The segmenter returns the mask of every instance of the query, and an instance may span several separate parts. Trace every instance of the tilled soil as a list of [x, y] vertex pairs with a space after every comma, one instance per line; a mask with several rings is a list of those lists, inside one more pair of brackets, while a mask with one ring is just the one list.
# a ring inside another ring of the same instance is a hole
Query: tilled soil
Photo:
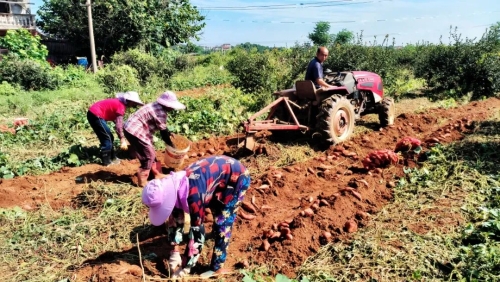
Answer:
[[[256, 208], [255, 214], [241, 209], [240, 213], [256, 215], [253, 220], [245, 220], [239, 217], [233, 229], [226, 267], [239, 267], [242, 262], [253, 264], [267, 264], [273, 272], [294, 276], [298, 267], [324, 244], [332, 241], [349, 240], [350, 235], [366, 224], [370, 217], [392, 199], [392, 190], [398, 178], [403, 176], [403, 166], [418, 166], [415, 157], [401, 156], [398, 164], [382, 169], [368, 171], [362, 167], [361, 159], [374, 150], [394, 148], [398, 140], [406, 136], [422, 139], [424, 151], [437, 141], [447, 143], [462, 139], [466, 134], [474, 130], [476, 123], [489, 118], [500, 105], [500, 99], [491, 98], [484, 101], [471, 103], [454, 109], [433, 109], [420, 114], [403, 114], [397, 117], [395, 125], [378, 131], [373, 131], [354, 138], [342, 145], [332, 146], [312, 160], [281, 168], [270, 166], [262, 176], [254, 177], [245, 201]], [[0, 182], [0, 207], [20, 206], [27, 210], [36, 209], [39, 204], [48, 203], [55, 209], [71, 204], [71, 200], [86, 186], [82, 182], [93, 180], [133, 183], [138, 161], [125, 159], [120, 166], [104, 167], [94, 164], [76, 168], [67, 168], [49, 175], [22, 177]], [[75, 274], [79, 281], [88, 281], [92, 278], [100, 278], [92, 281], [141, 281], [141, 270], [138, 262], [118, 261], [111, 256], [78, 269]], [[146, 274], [166, 277], [165, 264], [169, 247], [165, 240], [159, 240], [163, 235], [140, 242], [142, 254], [155, 253], [160, 257], [153, 263], [147, 262], [145, 266]], [[187, 164], [201, 157], [216, 154], [233, 154], [232, 144], [227, 142], [234, 137], [220, 137], [202, 141], [192, 144]], [[254, 157], [247, 157], [241, 160], [251, 169], [257, 165]], [[200, 264], [207, 266], [212, 252], [208, 247], [204, 249], [207, 254]], [[279, 154], [279, 148], [269, 148], [267, 154]], [[137, 247], [131, 246], [125, 252], [137, 254]], [[161, 159], [164, 152], [158, 152]], [[348, 155], [346, 151], [356, 153]], [[233, 280], [240, 280], [235, 275]], [[211, 224], [207, 223], [208, 231]], [[265, 146], [274, 146], [270, 143]]]

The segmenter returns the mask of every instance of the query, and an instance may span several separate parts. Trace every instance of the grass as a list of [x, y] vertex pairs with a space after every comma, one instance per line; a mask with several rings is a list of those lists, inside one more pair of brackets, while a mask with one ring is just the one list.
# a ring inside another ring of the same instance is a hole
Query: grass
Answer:
[[58, 281], [69, 276], [69, 267], [78, 266], [88, 259], [94, 259], [106, 251], [120, 251], [125, 247], [131, 245], [131, 239], [130, 229], [123, 226], [133, 227], [142, 226], [144, 221], [144, 209], [141, 202], [136, 199], [140, 197], [140, 191], [131, 186], [122, 184], [108, 185], [98, 182], [93, 182], [79, 195], [73, 201], [73, 207], [66, 207], [60, 210], [53, 210], [49, 204], [41, 206], [39, 210], [29, 213], [19, 208], [7, 209], [0, 209], [0, 233], [3, 239], [0, 243], [0, 252], [2, 252], [2, 263], [0, 267], [0, 277], [4, 281]]
[[[328, 245], [303, 264], [299, 275], [318, 281], [431, 281], [454, 280], [474, 281], [498, 279], [500, 245], [498, 241], [500, 229], [498, 221], [499, 200], [497, 163], [500, 137], [500, 115], [479, 127], [476, 133], [465, 140], [447, 147], [436, 147], [420, 169], [407, 171], [406, 177], [394, 190], [396, 199], [372, 218], [366, 227], [356, 234], [351, 242]], [[6, 281], [56, 281], [69, 278], [72, 269], [107, 252], [120, 251], [134, 243], [135, 233], [148, 231], [150, 227], [144, 225], [145, 209], [138, 199], [140, 191], [127, 184], [107, 184], [93, 181], [73, 200], [72, 206], [56, 210], [48, 204], [42, 205], [39, 210], [27, 212], [19, 208], [0, 209], [0, 251], [3, 255], [0, 267], [0, 278]], [[9, 162], [16, 163], [42, 156], [57, 156], [69, 146], [77, 144], [88, 146], [96, 145], [97, 141], [83, 115], [87, 107], [94, 101], [108, 96], [92, 81], [86, 87], [40, 92], [22, 92], [17, 96], [0, 96], [0, 123], [8, 122], [15, 115], [24, 115], [40, 125], [40, 132], [22, 133], [14, 140], [1, 139], [0, 152], [9, 152]], [[248, 106], [256, 103], [253, 99], [231, 89], [210, 89], [207, 94], [228, 107], [216, 114], [208, 112], [194, 121], [202, 123], [204, 131], [229, 133], [240, 116], [249, 114]], [[310, 146], [302, 144], [269, 143], [270, 154], [257, 156], [255, 160], [257, 175], [265, 172], [270, 165], [281, 167], [307, 161], [318, 154]], [[458, 102], [452, 99], [430, 103], [426, 98], [410, 99], [397, 102], [397, 114], [436, 107], [455, 108]], [[261, 276], [269, 266], [262, 266], [245, 274], [258, 281], [270, 280]], [[183, 122], [194, 123], [186, 117], [173, 123], [186, 132]], [[154, 100], [153, 90], [143, 98], [146, 102]], [[138, 257], [132, 254], [126, 254], [128, 260], [136, 262]], [[366, 122], [378, 122], [378, 118], [373, 114]], [[368, 128], [361, 126], [356, 128], [356, 134], [361, 133]], [[48, 123], [52, 132], [42, 127]], [[230, 105], [226, 103], [228, 97], [232, 98]], [[66, 121], [62, 127], [57, 127], [62, 121]]]
[[[351, 242], [330, 244], [322, 248], [317, 254], [306, 261], [300, 269], [299, 275], [306, 276], [315, 281], [493, 281], [499, 280], [500, 259], [498, 255], [500, 232], [500, 223], [495, 213], [500, 205], [499, 196], [499, 180], [496, 167], [500, 132], [497, 126], [500, 119], [496, 118], [481, 125], [476, 133], [457, 143], [444, 147], [434, 147], [420, 169], [408, 169], [405, 177], [394, 190], [394, 201], [377, 214], [372, 216], [367, 226], [354, 236]], [[470, 237], [478, 237], [482, 239], [471, 242]]]

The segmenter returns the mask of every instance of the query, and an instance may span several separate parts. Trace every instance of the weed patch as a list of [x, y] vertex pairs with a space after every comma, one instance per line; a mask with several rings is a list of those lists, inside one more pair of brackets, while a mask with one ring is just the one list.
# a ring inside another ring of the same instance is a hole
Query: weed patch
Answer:
[[39, 210], [29, 213], [17, 207], [10, 209], [0, 209], [0, 233], [3, 239], [0, 243], [0, 248], [3, 258], [1, 277], [5, 281], [58, 281], [69, 276], [68, 272], [71, 268], [78, 267], [85, 261], [94, 258], [107, 251], [119, 251], [130, 244], [130, 230], [122, 226], [142, 226], [144, 217], [143, 208], [141, 202], [136, 200], [140, 197], [139, 191], [127, 185], [105, 185], [99, 182], [93, 182], [73, 202], [82, 204], [75, 208], [67, 207], [57, 211], [47, 205], [41, 206]]
[[[439, 281], [445, 280], [462, 281], [495, 281], [499, 279], [498, 270], [500, 265], [498, 256], [500, 243], [499, 237], [500, 231], [498, 222], [499, 192], [499, 181], [496, 167], [497, 153], [500, 143], [491, 139], [491, 135], [498, 135], [499, 131], [489, 121], [478, 126], [478, 131], [463, 141], [445, 147], [437, 146], [426, 153], [427, 160], [417, 168], [405, 168], [405, 178], [399, 179], [398, 184], [394, 189], [395, 200], [372, 218], [367, 227], [353, 237], [351, 243], [334, 243], [326, 246], [304, 263], [299, 272], [299, 276], [306, 276], [315, 281]], [[488, 135], [487, 139], [480, 131], [486, 130]]]

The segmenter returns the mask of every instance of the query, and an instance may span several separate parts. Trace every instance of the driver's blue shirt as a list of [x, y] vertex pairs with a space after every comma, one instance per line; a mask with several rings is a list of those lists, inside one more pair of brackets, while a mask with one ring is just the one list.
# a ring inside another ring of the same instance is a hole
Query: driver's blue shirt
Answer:
[[323, 76], [323, 66], [315, 56], [315, 58], [311, 60], [308, 66], [306, 71], [305, 80], [312, 80], [316, 88], [320, 88], [320, 85], [316, 83], [316, 79], [321, 78], [322, 80]]

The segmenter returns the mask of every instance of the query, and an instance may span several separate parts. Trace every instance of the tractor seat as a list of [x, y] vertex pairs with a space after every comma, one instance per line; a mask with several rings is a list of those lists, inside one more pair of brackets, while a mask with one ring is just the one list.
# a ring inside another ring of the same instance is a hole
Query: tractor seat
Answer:
[[295, 86], [296, 91], [295, 95], [300, 99], [312, 100], [316, 100], [317, 99], [316, 92], [317, 91], [312, 81], [310, 80], [302, 80], [300, 81], [296, 81]]

